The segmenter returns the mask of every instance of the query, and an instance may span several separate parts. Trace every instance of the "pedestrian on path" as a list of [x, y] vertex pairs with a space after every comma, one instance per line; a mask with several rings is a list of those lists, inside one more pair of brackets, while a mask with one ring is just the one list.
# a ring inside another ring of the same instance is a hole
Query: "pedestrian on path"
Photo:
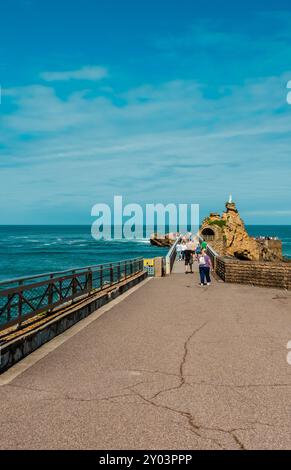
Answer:
[[187, 247], [186, 246], [186, 241], [184, 240], [183, 239], [181, 247], [182, 255], [182, 259], [185, 260], [185, 252]]
[[[185, 274], [188, 274], [188, 272], [193, 273], [193, 252], [191, 250], [187, 249], [186, 249], [184, 253], [185, 253]], [[189, 266], [190, 270], [189, 272], [188, 268]]]
[[191, 241], [188, 241], [186, 245], [188, 251], [189, 249], [192, 253], [193, 254], [194, 254], [197, 247], [196, 243], [194, 241], [190, 240]]
[[207, 254], [205, 249], [198, 255], [198, 259], [200, 278], [200, 284], [201, 286], [210, 285], [211, 283], [210, 271], [212, 268], [212, 263], [210, 258]]

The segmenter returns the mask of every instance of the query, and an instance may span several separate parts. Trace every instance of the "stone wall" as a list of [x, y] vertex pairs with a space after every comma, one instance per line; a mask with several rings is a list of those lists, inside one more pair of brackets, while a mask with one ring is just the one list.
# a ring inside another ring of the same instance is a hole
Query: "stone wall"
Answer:
[[216, 259], [216, 272], [219, 277], [226, 282], [232, 283], [247, 284], [264, 287], [271, 287], [285, 289], [291, 289], [291, 262], [280, 262], [276, 263], [255, 261], [247, 261], [235, 260], [221, 257]]

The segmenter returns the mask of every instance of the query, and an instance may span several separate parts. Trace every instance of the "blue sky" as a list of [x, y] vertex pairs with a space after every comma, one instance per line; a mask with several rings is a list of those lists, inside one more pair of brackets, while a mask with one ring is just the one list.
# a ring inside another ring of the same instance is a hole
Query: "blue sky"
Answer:
[[291, 78], [291, 4], [286, 1], [245, 1], [239, 6], [229, 1], [151, 0], [144, 1], [118, 0], [2, 0], [1, 8], [0, 53], [0, 82], [3, 90], [0, 111], [0, 203], [2, 224], [91, 223], [91, 207], [96, 203], [111, 202], [114, 195], [123, 195], [127, 203], [200, 203], [202, 216], [212, 210], [221, 211], [228, 194], [232, 193], [246, 222], [262, 224], [291, 224], [291, 106], [286, 103], [287, 83]]

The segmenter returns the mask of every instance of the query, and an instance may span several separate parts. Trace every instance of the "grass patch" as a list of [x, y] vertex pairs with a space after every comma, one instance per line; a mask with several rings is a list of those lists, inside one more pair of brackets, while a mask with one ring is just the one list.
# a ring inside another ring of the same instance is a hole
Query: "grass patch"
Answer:
[[224, 220], [213, 220], [215, 221], [211, 221], [210, 220], [209, 225], [216, 225], [220, 227], [221, 228], [222, 228], [226, 225], [226, 221]]

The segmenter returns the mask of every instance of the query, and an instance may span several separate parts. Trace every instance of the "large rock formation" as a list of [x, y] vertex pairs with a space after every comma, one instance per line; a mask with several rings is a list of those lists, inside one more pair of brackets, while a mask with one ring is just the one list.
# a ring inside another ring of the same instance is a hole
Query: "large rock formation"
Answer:
[[212, 213], [204, 221], [201, 228], [200, 233], [220, 255], [227, 255], [235, 257], [239, 259], [248, 260], [254, 260], [277, 261], [282, 259], [282, 244], [280, 240], [268, 240], [263, 238], [258, 240], [248, 235], [243, 221], [240, 216], [235, 204], [230, 200], [226, 205], [226, 210], [221, 216], [216, 213]]
[[155, 246], [164, 247], [171, 247], [175, 242], [177, 238], [178, 234], [174, 233], [171, 233], [163, 235], [158, 233], [154, 233], [156, 234], [152, 234], [150, 238], [150, 243]]

